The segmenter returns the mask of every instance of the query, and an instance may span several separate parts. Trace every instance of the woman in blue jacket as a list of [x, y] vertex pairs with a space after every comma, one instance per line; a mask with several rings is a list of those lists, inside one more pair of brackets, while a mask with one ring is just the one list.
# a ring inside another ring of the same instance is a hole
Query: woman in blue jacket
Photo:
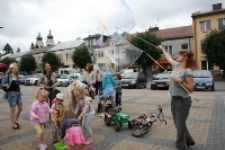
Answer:
[[110, 71], [106, 72], [103, 76], [102, 86], [103, 92], [103, 100], [102, 113], [98, 116], [103, 117], [106, 110], [106, 105], [108, 97], [110, 97], [110, 100], [113, 108], [115, 107], [114, 96], [115, 80], [115, 76], [114, 78], [113, 74]]
[[[12, 63], [9, 68], [7, 72], [6, 73], [6, 77], [5, 75], [2, 81], [1, 86], [1, 87], [5, 87], [7, 90], [6, 94], [5, 92], [3, 98], [7, 99], [9, 103], [10, 109], [10, 117], [12, 124], [12, 129], [19, 129], [20, 127], [19, 122], [18, 124], [18, 119], [23, 108], [22, 105], [21, 93], [20, 89], [19, 78], [19, 68], [17, 63]], [[17, 108], [17, 113], [16, 110], [16, 106]]]

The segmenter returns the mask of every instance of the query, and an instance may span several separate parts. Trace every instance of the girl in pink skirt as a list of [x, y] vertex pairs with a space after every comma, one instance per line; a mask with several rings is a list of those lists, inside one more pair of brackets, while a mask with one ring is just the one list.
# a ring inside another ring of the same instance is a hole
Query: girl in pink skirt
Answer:
[[74, 145], [75, 146], [75, 150], [79, 150], [81, 144], [82, 145], [87, 145], [91, 144], [91, 142], [87, 140], [85, 140], [85, 139], [82, 132], [82, 127], [78, 126], [73, 126], [69, 128], [66, 132], [66, 134], [63, 140], [65, 142], [68, 144], [68, 150], [72, 150], [72, 146]]

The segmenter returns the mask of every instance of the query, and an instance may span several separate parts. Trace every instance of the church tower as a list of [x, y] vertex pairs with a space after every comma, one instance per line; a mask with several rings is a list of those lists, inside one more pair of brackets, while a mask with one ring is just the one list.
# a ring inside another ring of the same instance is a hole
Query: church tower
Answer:
[[44, 47], [44, 44], [42, 40], [44, 39], [42, 38], [40, 33], [39, 31], [37, 38], [36, 36], [36, 38], [37, 42], [36, 40], [36, 46], [37, 44], [38, 48], [40, 48]]
[[46, 42], [46, 46], [51, 46], [55, 44], [53, 37], [52, 33], [51, 35], [51, 30], [49, 30], [49, 35], [48, 33], [47, 38], [45, 44]]

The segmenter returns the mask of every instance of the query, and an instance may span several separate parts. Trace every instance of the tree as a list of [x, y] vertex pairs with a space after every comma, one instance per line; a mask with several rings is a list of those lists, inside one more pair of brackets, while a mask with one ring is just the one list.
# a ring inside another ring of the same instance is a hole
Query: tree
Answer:
[[18, 62], [14, 59], [16, 58], [12, 58], [6, 57], [5, 58], [0, 60], [0, 62], [1, 62], [7, 65], [8, 67], [11, 63], [16, 62], [16, 63]]
[[80, 69], [85, 68], [85, 67], [87, 63], [91, 63], [91, 58], [89, 54], [88, 49], [87, 47], [80, 47], [82, 48], [78, 48], [75, 50], [74, 51], [72, 56], [74, 64], [80, 68]]
[[35, 46], [33, 42], [32, 42], [30, 47], [30, 51], [31, 50], [35, 49]]
[[12, 53], [13, 53], [13, 50], [9, 44], [8, 43], [4, 46], [3, 51], [5, 51], [5, 54]]
[[223, 69], [223, 77], [221, 78], [225, 78], [225, 60], [224, 62], [225, 56], [225, 27], [224, 27], [219, 30], [215, 29], [210, 32], [207, 34], [202, 42], [201, 47], [202, 45], [202, 51], [204, 55], [205, 53], [205, 58], [210, 62]]
[[22, 56], [20, 63], [20, 70], [23, 71], [27, 72], [29, 75], [33, 70], [34, 72], [37, 67], [35, 59], [33, 55], [29, 54]]
[[20, 52], [20, 48], [18, 46], [17, 53], [19, 53]]
[[[146, 41], [154, 45], [158, 45], [161, 44], [161, 39], [156, 36], [156, 35], [149, 31], [142, 33], [137, 33], [136, 35], [137, 37], [133, 36], [130, 43], [132, 44], [143, 51], [145, 53], [142, 53], [140, 57], [137, 59], [136, 63], [138, 63], [143, 69], [143, 71], [146, 75], [146, 69], [149, 65], [153, 65], [154, 63], [154, 61], [147, 55], [150, 55], [153, 59], [157, 60], [161, 57], [161, 53], [154, 47], [143, 41]], [[127, 53], [127, 55], [130, 55], [132, 53]], [[138, 36], [140, 38], [137, 38]], [[132, 57], [131, 55], [130, 57]]]
[[52, 70], [55, 71], [59, 69], [57, 68], [59, 68], [61, 64], [60, 65], [60, 61], [56, 54], [52, 52], [47, 52], [43, 55], [42, 60], [42, 62], [45, 63], [46, 62], [50, 63]]

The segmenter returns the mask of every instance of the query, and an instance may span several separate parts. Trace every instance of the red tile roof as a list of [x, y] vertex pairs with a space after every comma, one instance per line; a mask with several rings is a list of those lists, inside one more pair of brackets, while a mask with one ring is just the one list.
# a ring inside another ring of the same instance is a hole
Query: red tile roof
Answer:
[[[189, 37], [193, 37], [192, 26], [184, 26], [180, 27], [168, 28], [166, 29], [156, 30], [156, 28], [153, 28], [154, 31], [151, 32], [155, 34], [163, 40], [176, 39]], [[151, 31], [151, 27], [149, 30]]]

